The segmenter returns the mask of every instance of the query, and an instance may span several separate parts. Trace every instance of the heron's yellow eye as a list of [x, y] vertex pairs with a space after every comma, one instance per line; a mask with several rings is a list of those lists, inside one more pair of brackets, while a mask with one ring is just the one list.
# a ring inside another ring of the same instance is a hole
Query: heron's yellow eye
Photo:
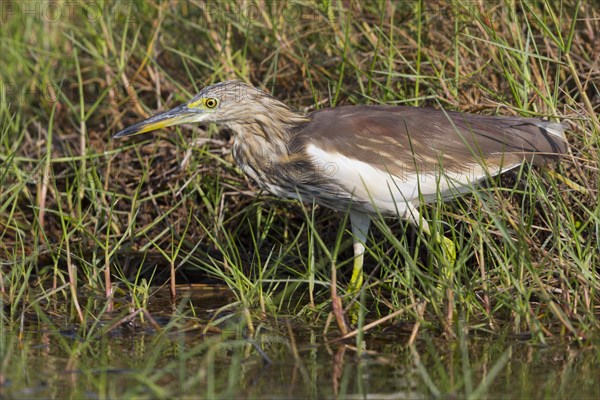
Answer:
[[218, 101], [214, 98], [207, 98], [204, 103], [207, 108], [211, 109], [216, 107], [218, 103]]

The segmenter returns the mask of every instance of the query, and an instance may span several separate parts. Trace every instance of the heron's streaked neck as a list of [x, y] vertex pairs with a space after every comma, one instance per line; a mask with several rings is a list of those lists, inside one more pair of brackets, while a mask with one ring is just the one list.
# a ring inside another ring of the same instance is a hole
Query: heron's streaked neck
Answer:
[[271, 100], [269, 104], [265, 105], [261, 104], [255, 108], [253, 113], [248, 113], [242, 117], [228, 122], [225, 125], [234, 132], [234, 147], [240, 150], [244, 153], [253, 153], [254, 157], [259, 157], [273, 161], [277, 159], [288, 155], [288, 144], [291, 139], [292, 133], [295, 127], [308, 122], [308, 118], [292, 111], [284, 104], [275, 100]]

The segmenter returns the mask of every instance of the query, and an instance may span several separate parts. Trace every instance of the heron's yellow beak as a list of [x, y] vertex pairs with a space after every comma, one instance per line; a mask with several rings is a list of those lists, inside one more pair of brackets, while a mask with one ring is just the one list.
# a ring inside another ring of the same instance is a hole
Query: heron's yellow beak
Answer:
[[203, 114], [196, 109], [191, 109], [185, 104], [182, 105], [160, 114], [156, 115], [138, 123], [124, 129], [113, 136], [113, 138], [117, 138], [136, 135], [160, 129], [165, 127], [198, 121], [201, 114]]

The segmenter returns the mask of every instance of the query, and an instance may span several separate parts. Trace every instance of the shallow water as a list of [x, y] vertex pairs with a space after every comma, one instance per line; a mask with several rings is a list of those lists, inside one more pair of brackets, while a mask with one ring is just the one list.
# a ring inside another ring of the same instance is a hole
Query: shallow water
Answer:
[[[468, 336], [461, 340], [448, 341], [422, 329], [414, 346], [407, 345], [409, 335], [405, 326], [393, 325], [365, 335], [360, 355], [355, 341], [337, 342], [323, 336], [323, 326], [309, 324], [294, 318], [268, 319], [255, 325], [255, 334], [251, 336], [238, 308], [217, 310], [236, 300], [230, 293], [221, 287], [197, 287], [179, 292], [185, 299], [175, 311], [165, 306], [165, 295], [154, 296], [149, 308], [160, 328], [160, 334], [149, 323], [129, 322], [116, 325], [117, 317], [82, 327], [61, 326], [55, 318], [25, 321], [21, 336], [18, 327], [2, 326], [2, 398], [161, 398], [179, 397], [202, 398], [449, 398], [597, 398], [600, 393], [600, 349], [593, 345], [574, 345], [561, 340], [543, 347], [507, 336]], [[184, 312], [186, 301], [194, 305], [195, 316]], [[206, 331], [206, 322], [216, 315], [215, 328]]]

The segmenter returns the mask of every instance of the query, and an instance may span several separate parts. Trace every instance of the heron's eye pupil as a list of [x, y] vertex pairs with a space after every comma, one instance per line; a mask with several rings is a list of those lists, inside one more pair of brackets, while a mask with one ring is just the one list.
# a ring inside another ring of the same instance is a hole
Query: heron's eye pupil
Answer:
[[212, 108], [216, 107], [217, 103], [216, 99], [212, 98], [208, 98], [207, 100], [206, 98], [205, 104], [207, 108]]

